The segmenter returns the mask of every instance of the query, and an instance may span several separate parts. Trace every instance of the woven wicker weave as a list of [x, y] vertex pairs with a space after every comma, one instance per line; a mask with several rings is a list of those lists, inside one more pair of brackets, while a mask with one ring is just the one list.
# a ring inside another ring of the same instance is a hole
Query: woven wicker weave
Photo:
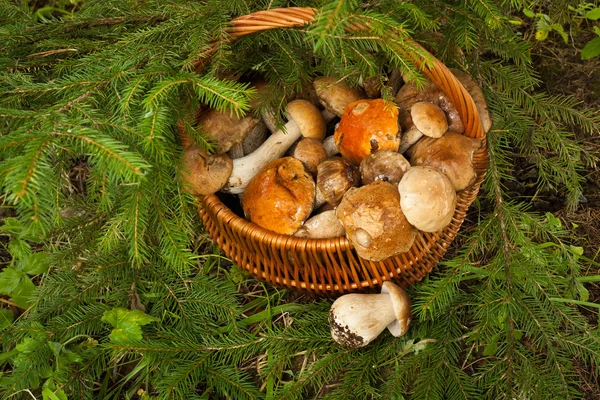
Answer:
[[[207, 231], [222, 251], [241, 268], [247, 270], [258, 279], [267, 281], [275, 285], [308, 293], [314, 296], [333, 296], [380, 286], [386, 280], [393, 280], [401, 286], [408, 286], [420, 280], [432, 270], [445, 253], [458, 231], [464, 219], [468, 208], [475, 199], [485, 174], [488, 157], [484, 133], [474, 102], [468, 93], [454, 76], [440, 61], [434, 59], [430, 66], [421, 65], [425, 74], [447, 94], [457, 109], [466, 128], [465, 136], [483, 139], [484, 146], [475, 153], [473, 161], [478, 178], [473, 186], [459, 193], [456, 211], [451, 222], [444, 230], [434, 233], [419, 232], [413, 246], [408, 252], [377, 262], [370, 261], [358, 257], [351, 244], [345, 237], [329, 239], [308, 239], [282, 235], [263, 229], [235, 214], [215, 195], [203, 197], [199, 211]], [[313, 22], [315, 10], [304, 8], [286, 8], [259, 12], [234, 19], [229, 32], [233, 38], [268, 29], [296, 27]], [[195, 66], [197, 70], [202, 69], [204, 62], [213, 51], [209, 49]], [[420, 60], [405, 54], [420, 66]]]

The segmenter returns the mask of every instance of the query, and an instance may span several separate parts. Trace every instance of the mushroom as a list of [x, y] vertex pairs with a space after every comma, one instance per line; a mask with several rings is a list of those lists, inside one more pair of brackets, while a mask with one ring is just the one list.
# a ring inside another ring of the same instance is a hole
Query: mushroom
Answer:
[[316, 138], [320, 140], [324, 138], [326, 130], [325, 122], [321, 113], [316, 107], [309, 102], [304, 100], [294, 100], [287, 105], [288, 121], [285, 126], [285, 131], [279, 130], [268, 137], [266, 141], [255, 151], [251, 154], [233, 161], [233, 170], [230, 177], [222, 190], [229, 193], [236, 194], [242, 193], [252, 178], [266, 165], [270, 162], [284, 155], [294, 142], [302, 136]]
[[400, 196], [396, 185], [381, 181], [377, 181], [359, 188], [352, 188], [346, 193], [336, 210], [336, 215], [346, 229], [346, 236], [352, 243], [359, 256], [368, 260], [377, 261], [408, 251], [412, 245], [417, 233], [416, 229], [410, 225], [400, 206]]
[[481, 140], [467, 137], [456, 132], [448, 131], [445, 135], [437, 139], [428, 137], [424, 137], [415, 144], [408, 150], [407, 154], [412, 165], [429, 166], [436, 168], [445, 174], [451, 181], [455, 190], [459, 191], [464, 189], [471, 185], [475, 180], [477, 175], [473, 167], [472, 161], [474, 152], [483, 146]]
[[361, 100], [349, 104], [345, 109], [339, 124], [334, 134], [335, 142], [341, 154], [355, 165], [359, 165], [363, 158], [370, 154], [382, 149], [398, 150], [400, 142], [400, 132], [398, 124], [398, 110], [394, 103], [381, 99]]
[[[465, 128], [455, 107], [450, 100], [440, 88], [431, 81], [420, 90], [414, 82], [409, 82], [400, 88], [395, 98], [395, 102], [401, 109], [401, 120], [405, 120], [406, 116], [402, 114], [408, 112], [414, 104], [421, 101], [425, 101], [433, 103], [440, 107], [444, 112], [448, 120], [448, 129], [460, 133], [464, 132]], [[452, 68], [451, 71], [471, 95], [475, 103], [485, 132], [488, 132], [491, 126], [491, 121], [482, 91], [469, 75], [461, 71]]]
[[[265, 125], [259, 120], [250, 116], [240, 118], [226, 111], [219, 111], [215, 109], [208, 109], [201, 113], [197, 121], [200, 126], [202, 131], [206, 133], [210, 142], [214, 142], [216, 146], [215, 152], [219, 154], [228, 152], [232, 146], [243, 141], [247, 136], [252, 135], [257, 136], [264, 135], [266, 131]], [[256, 133], [251, 133], [256, 130], [260, 131]]]
[[361, 75], [361, 77], [359, 80], [359, 84], [363, 89], [367, 98], [371, 99], [380, 98], [381, 96], [382, 81], [380, 77], [376, 76], [372, 76], [363, 80]]
[[308, 172], [310, 172], [315, 177], [317, 173], [317, 166], [328, 157], [328, 155], [321, 141], [314, 138], [303, 138], [295, 145], [291, 153], [292, 157], [300, 160], [304, 165]]
[[215, 193], [223, 187], [231, 174], [233, 167], [233, 163], [230, 157], [225, 154], [215, 155], [208, 154], [197, 145], [191, 145], [185, 149], [182, 155], [182, 167], [180, 170], [180, 177], [183, 181], [186, 190], [193, 195], [198, 196], [205, 196]]
[[322, 197], [326, 202], [335, 206], [339, 203], [346, 192], [352, 187], [358, 186], [360, 182], [360, 176], [358, 168], [345, 159], [341, 157], [334, 156], [327, 159], [320, 163], [317, 167], [317, 186], [318, 190], [316, 203], [316, 207], [321, 206], [320, 198]]
[[329, 323], [332, 337], [339, 345], [355, 348], [366, 346], [372, 341], [387, 327], [391, 334], [396, 337], [404, 335], [407, 331], [412, 318], [410, 299], [404, 290], [389, 280], [382, 283], [381, 294], [347, 294], [340, 297], [333, 303], [329, 312]]
[[410, 113], [400, 112], [400, 125], [404, 132], [398, 152], [403, 153], [413, 144], [419, 140], [423, 135], [436, 138], [441, 137], [448, 129], [448, 123], [443, 110], [435, 104], [428, 102], [417, 102], [410, 108]]
[[335, 139], [333, 135], [326, 137], [323, 141], [323, 146], [325, 149], [329, 157], [339, 154], [339, 151], [335, 143]]
[[331, 77], [320, 77], [313, 82], [314, 87], [321, 103], [327, 111], [337, 116], [341, 116], [343, 113], [347, 105], [355, 101], [365, 98], [365, 95], [358, 89], [353, 88], [344, 82]]
[[266, 165], [249, 183], [242, 197], [241, 203], [244, 214], [248, 219], [257, 225], [280, 234], [294, 234], [302, 225], [312, 212], [315, 193], [315, 184], [313, 178], [304, 168], [303, 163], [292, 157], [284, 157], [273, 161]]
[[402, 211], [411, 225], [424, 232], [437, 232], [449, 224], [453, 217], [456, 205], [456, 193], [452, 184], [448, 177], [436, 168], [425, 166], [413, 166], [405, 172], [398, 186]]
[[385, 149], [378, 151], [367, 156], [361, 161], [360, 166], [361, 181], [364, 186], [378, 180], [385, 181], [397, 185], [405, 171], [410, 168], [410, 164], [403, 155], [392, 150]]
[[345, 235], [345, 230], [343, 226], [336, 216], [335, 210], [328, 210], [317, 214], [307, 220], [304, 224], [293, 236], [317, 239], [321, 239], [339, 237]]

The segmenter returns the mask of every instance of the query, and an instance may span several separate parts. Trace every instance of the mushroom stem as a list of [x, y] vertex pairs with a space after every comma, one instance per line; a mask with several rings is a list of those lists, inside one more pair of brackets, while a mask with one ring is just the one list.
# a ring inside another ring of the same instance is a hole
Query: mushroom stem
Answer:
[[249, 155], [233, 160], [233, 170], [231, 175], [222, 190], [227, 193], [238, 194], [242, 193], [252, 178], [266, 165], [270, 162], [283, 156], [289, 147], [302, 136], [300, 129], [295, 121], [291, 120], [285, 124], [285, 131], [279, 130], [272, 134], [259, 148]]

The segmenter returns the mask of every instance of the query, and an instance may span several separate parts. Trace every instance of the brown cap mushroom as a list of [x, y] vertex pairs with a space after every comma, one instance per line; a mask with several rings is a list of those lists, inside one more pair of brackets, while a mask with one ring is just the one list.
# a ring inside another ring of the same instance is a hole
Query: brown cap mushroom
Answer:
[[445, 135], [437, 139], [425, 137], [420, 140], [409, 149], [407, 153], [412, 165], [430, 166], [438, 169], [446, 175], [452, 183], [455, 190], [459, 191], [464, 189], [471, 185], [476, 179], [476, 173], [473, 167], [472, 161], [474, 152], [483, 146], [480, 139], [469, 138], [456, 132], [448, 131]]
[[330, 112], [340, 117], [347, 105], [355, 101], [365, 98], [365, 95], [358, 89], [353, 88], [344, 82], [331, 77], [321, 77], [316, 79], [313, 84], [322, 105]]
[[321, 141], [315, 138], [303, 138], [296, 144], [291, 153], [292, 157], [299, 159], [304, 165], [308, 172], [309, 172], [315, 177], [317, 173], [317, 166], [328, 157], [328, 155]]
[[338, 237], [346, 235], [344, 227], [338, 219], [337, 219], [335, 210], [328, 210], [319, 213], [308, 219], [304, 224], [293, 236], [317, 239], [321, 239]]
[[443, 110], [435, 104], [428, 102], [416, 102], [410, 109], [410, 113], [400, 112], [400, 124], [403, 131], [399, 152], [404, 153], [409, 147], [420, 139], [423, 135], [437, 138], [442, 136], [448, 129], [448, 123]]
[[453, 186], [448, 177], [435, 168], [424, 166], [413, 166], [406, 171], [398, 186], [401, 208], [408, 221], [419, 230], [426, 232], [437, 232], [449, 224], [453, 217], [456, 205], [456, 193]]
[[372, 261], [379, 261], [409, 250], [416, 236], [417, 231], [409, 223], [400, 206], [400, 196], [396, 185], [381, 181], [376, 181], [368, 185], [350, 189], [344, 196], [336, 211], [338, 219], [342, 222], [346, 230], [346, 236], [353, 244], [359, 256]]
[[215, 153], [226, 153], [235, 144], [240, 143], [254, 130], [261, 130], [264, 134], [266, 127], [258, 119], [248, 116], [240, 118], [227, 111], [219, 111], [212, 108], [201, 113], [197, 121], [200, 126], [202, 131], [206, 133], [211, 140], [210, 141], [216, 144]]
[[266, 165], [270, 162], [284, 155], [287, 150], [302, 136], [316, 138], [320, 140], [324, 138], [326, 130], [325, 122], [321, 113], [316, 107], [309, 102], [304, 100], [294, 100], [288, 104], [287, 108], [289, 121], [285, 126], [285, 133], [282, 129], [274, 133], [254, 152], [244, 157], [234, 160], [233, 165], [233, 170], [230, 177], [222, 190], [229, 193], [237, 194], [242, 193], [252, 178]]
[[385, 181], [397, 185], [405, 171], [410, 168], [410, 164], [403, 155], [395, 151], [386, 149], [378, 151], [367, 156], [361, 161], [360, 166], [361, 181], [364, 186], [378, 180]]
[[[337, 205], [341, 201], [343, 196], [352, 187], [357, 187], [360, 183], [360, 176], [358, 168], [345, 159], [341, 157], [334, 156], [326, 159], [317, 166], [317, 186], [320, 194], [326, 202], [333, 205]], [[319, 201], [316, 206], [320, 206]]]
[[184, 182], [186, 190], [193, 195], [198, 196], [204, 196], [212, 194], [218, 191], [224, 186], [232, 171], [233, 163], [230, 157], [225, 154], [217, 155], [210, 155], [195, 144], [186, 148], [182, 155], [182, 167], [180, 171], [180, 177]]
[[282, 234], [294, 234], [302, 225], [312, 211], [315, 194], [315, 184], [311, 175], [305, 171], [304, 167], [300, 161], [292, 157], [284, 157], [273, 161], [265, 166], [249, 183], [242, 197], [242, 206], [245, 216], [254, 223], [266, 229]]
[[343, 156], [356, 165], [360, 164], [363, 158], [370, 154], [383, 149], [398, 150], [400, 142], [400, 133], [398, 123], [398, 110], [394, 103], [381, 99], [363, 100], [351, 103], [345, 109], [339, 124], [334, 134], [336, 145]]
[[332, 304], [329, 314], [329, 322], [332, 338], [340, 345], [356, 348], [365, 346], [375, 339], [386, 327], [395, 338], [404, 335], [407, 331], [412, 318], [410, 299], [404, 290], [390, 281], [384, 281], [380, 294], [349, 294], [341, 296]]

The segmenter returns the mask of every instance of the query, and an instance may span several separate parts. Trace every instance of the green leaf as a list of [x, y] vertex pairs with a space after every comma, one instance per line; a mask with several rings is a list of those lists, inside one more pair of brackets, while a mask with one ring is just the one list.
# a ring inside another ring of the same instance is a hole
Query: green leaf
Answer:
[[141, 340], [142, 338], [141, 326], [145, 325], [157, 320], [157, 318], [148, 315], [138, 310], [127, 310], [123, 308], [116, 308], [104, 312], [102, 319], [102, 321], [110, 323], [114, 328], [109, 336], [114, 343], [121, 343], [131, 341]]
[[11, 325], [14, 319], [13, 313], [11, 310], [5, 309], [0, 309], [0, 332], [5, 329]]
[[589, 300], [590, 296], [589, 292], [585, 286], [579, 282], [577, 282], [576, 287], [577, 291], [579, 294], [580, 300], [586, 302]]
[[584, 251], [583, 247], [570, 245], [569, 247], [569, 251], [574, 254], [580, 256], [582, 256], [584, 252]]
[[0, 227], [0, 232], [3, 232], [18, 236], [22, 231], [23, 227], [21, 223], [18, 219], [11, 217], [3, 219], [4, 224]]
[[51, 259], [49, 254], [41, 252], [37, 252], [29, 255], [22, 259], [18, 266], [22, 270], [26, 273], [30, 275], [36, 275], [44, 273], [48, 271]]
[[483, 354], [485, 356], [491, 356], [495, 355], [498, 350], [498, 342], [495, 340], [486, 345], [484, 349]]
[[595, 57], [599, 55], [600, 55], [600, 37], [597, 37], [588, 42], [582, 50], [581, 56], [582, 60], [587, 60]]
[[534, 18], [535, 17], [535, 13], [531, 10], [524, 8], [526, 9], [523, 9], [524, 14], [528, 17], [530, 18]]
[[9, 295], [18, 287], [21, 281], [25, 276], [24, 272], [20, 270], [13, 268], [9, 267], [3, 269], [0, 273], [0, 294]]
[[45, 388], [42, 392], [42, 396], [43, 400], [68, 400], [68, 399], [65, 393], [62, 389], [58, 388], [54, 390], [54, 391], [49, 388]]
[[592, 20], [596, 20], [600, 19], [600, 8], [596, 8], [589, 11], [585, 14], [585, 18]]
[[595, 33], [596, 33], [596, 35], [600, 37], [600, 28], [598, 26], [594, 26], [593, 28]]
[[18, 259], [22, 259], [31, 254], [31, 247], [26, 241], [16, 238], [12, 238], [9, 243], [9, 251], [14, 258]]
[[36, 288], [32, 281], [28, 276], [24, 275], [20, 281], [17, 287], [9, 294], [13, 301], [19, 306], [23, 308], [29, 308], [33, 303], [32, 298], [35, 292]]

